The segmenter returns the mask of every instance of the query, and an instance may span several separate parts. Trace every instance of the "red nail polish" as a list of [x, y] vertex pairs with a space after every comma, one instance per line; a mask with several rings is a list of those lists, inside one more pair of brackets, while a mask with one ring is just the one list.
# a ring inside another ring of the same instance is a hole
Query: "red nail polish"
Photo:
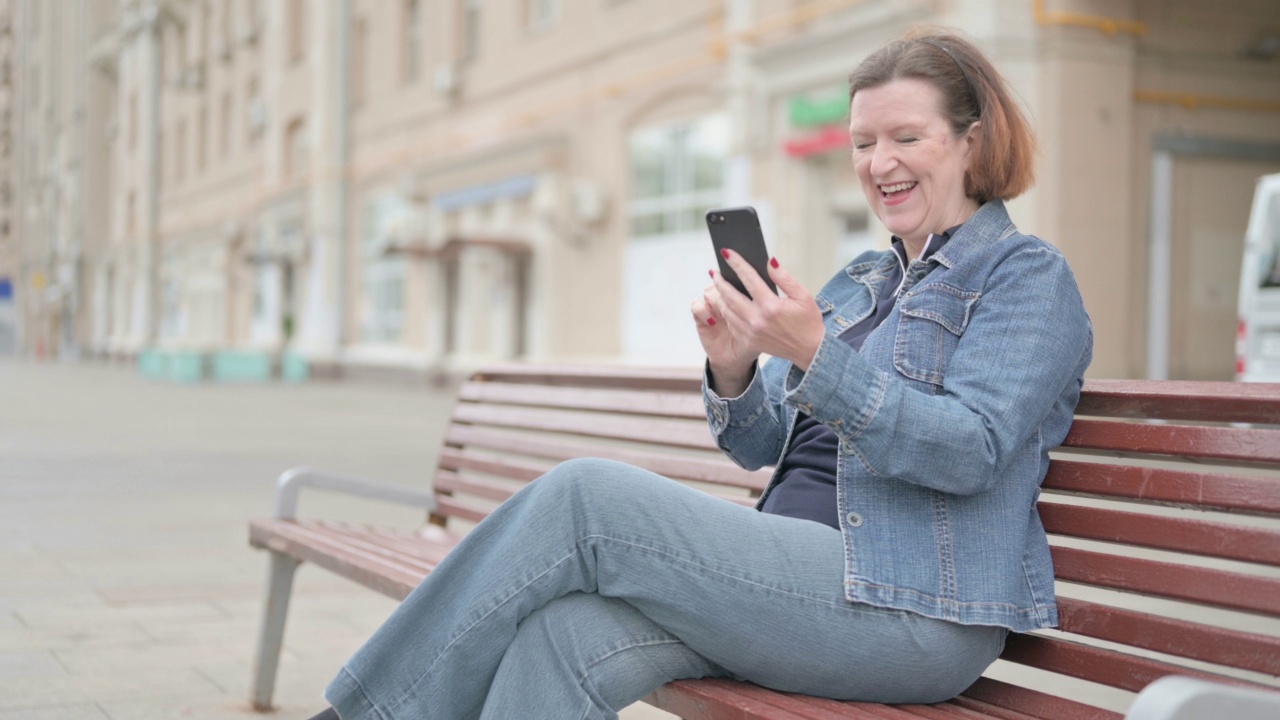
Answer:
[[712, 317], [708, 317], [707, 322], [708, 326], [715, 326], [716, 322], [714, 318]]
[[721, 253], [722, 255], [725, 259], [729, 259], [730, 255], [728, 250], [726, 249], [722, 249]]
[[709, 276], [714, 279], [715, 275], [715, 274], [714, 270], [709, 270]]
[[775, 258], [771, 258], [770, 263], [773, 268], [779, 268], [779, 263], [777, 259]]

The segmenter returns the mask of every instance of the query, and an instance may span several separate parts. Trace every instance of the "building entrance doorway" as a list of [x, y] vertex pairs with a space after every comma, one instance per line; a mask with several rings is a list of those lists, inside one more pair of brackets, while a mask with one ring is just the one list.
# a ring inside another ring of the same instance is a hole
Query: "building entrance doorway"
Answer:
[[1280, 172], [1280, 147], [1249, 145], [1207, 140], [1182, 140], [1157, 146], [1152, 173], [1152, 216], [1148, 276], [1148, 377], [1154, 379], [1205, 380], [1233, 380], [1235, 373], [1236, 314], [1245, 231], [1256, 181], [1263, 174]]

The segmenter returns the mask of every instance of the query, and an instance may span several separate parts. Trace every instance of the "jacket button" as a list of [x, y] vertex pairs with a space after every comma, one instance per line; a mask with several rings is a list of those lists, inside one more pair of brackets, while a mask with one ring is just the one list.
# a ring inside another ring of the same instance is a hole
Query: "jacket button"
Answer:
[[847, 523], [849, 527], [860, 527], [863, 523], [863, 519], [861, 515], [855, 512], [850, 512], [846, 518]]

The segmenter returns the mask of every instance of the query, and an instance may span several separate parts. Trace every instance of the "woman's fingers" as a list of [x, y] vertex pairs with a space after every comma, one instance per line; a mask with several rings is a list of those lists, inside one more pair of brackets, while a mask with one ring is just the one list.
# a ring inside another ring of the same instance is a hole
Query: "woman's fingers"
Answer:
[[781, 267], [777, 259], [773, 257], [770, 261], [768, 272], [771, 278], [777, 286], [790, 299], [802, 302], [813, 301], [808, 289], [786, 270]]
[[729, 265], [736, 273], [752, 299], [761, 298], [773, 294], [756, 269], [739, 254], [731, 250], [725, 249], [722, 253]]

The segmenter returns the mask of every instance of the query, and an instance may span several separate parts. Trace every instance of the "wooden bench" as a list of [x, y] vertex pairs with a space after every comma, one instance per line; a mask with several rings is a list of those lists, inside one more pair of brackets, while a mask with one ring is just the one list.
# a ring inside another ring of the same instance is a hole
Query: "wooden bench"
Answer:
[[[1220, 681], [1230, 686], [1275, 688], [1280, 667], [1280, 428], [1280, 385], [1098, 380], [1087, 382], [1072, 430], [1053, 462], [1039, 509], [1051, 541], [1059, 586], [1060, 630], [1011, 635], [999, 664], [961, 696], [947, 703], [928, 706], [890, 706], [825, 700], [777, 693], [756, 686], [717, 679], [675, 682], [656, 691], [645, 701], [688, 720], [835, 720], [839, 718], [1120, 718], [1113, 708], [1127, 704], [1130, 694], [1169, 674]], [[698, 374], [689, 370], [514, 366], [484, 369], [463, 385], [448, 429], [431, 491], [383, 485], [296, 468], [281, 477], [275, 517], [250, 523], [250, 543], [270, 551], [271, 567], [252, 702], [261, 710], [270, 706], [294, 568], [301, 562], [314, 563], [391, 597], [404, 598], [470, 528], [510, 494], [562, 460], [585, 455], [637, 464], [739, 503], [752, 505], [770, 471], [744, 472], [717, 452], [706, 426]], [[396, 530], [296, 517], [298, 492], [305, 487], [338, 490], [424, 508], [428, 522], [418, 530]]]

